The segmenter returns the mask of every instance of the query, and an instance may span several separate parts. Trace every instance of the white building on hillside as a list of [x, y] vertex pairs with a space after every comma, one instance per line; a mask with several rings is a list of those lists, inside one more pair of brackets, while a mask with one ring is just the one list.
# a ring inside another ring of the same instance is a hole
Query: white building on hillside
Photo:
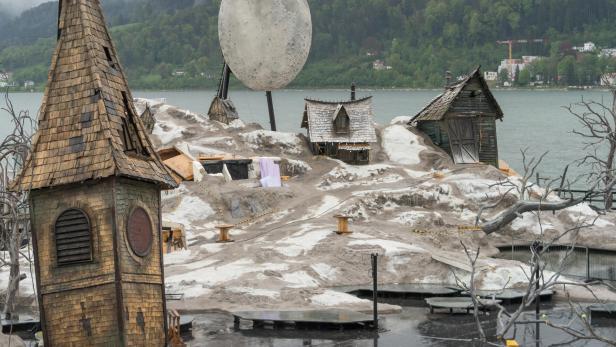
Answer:
[[387, 70], [392, 70], [392, 66], [386, 65], [384, 61], [382, 60], [375, 60], [373, 63], [373, 69], [378, 71]]
[[573, 47], [573, 49], [579, 52], [584, 53], [591, 53], [595, 51], [596, 51], [597, 47], [595, 43], [591, 42], [587, 42], [582, 46]]
[[514, 59], [510, 60], [508, 59], [502, 60], [500, 65], [498, 68], [498, 75], [504, 70], [508, 72], [510, 80], [514, 80], [517, 78], [516, 74], [518, 71], [522, 71], [527, 68], [529, 64], [544, 58], [539, 56], [523, 56], [522, 59]]
[[616, 48], [605, 48], [607, 49], [602, 49], [599, 54], [599, 56], [604, 57], [608, 57], [615, 58], [616, 56]]
[[498, 79], [498, 72], [494, 71], [485, 71], [484, 74], [484, 79], [487, 81], [497, 81]]

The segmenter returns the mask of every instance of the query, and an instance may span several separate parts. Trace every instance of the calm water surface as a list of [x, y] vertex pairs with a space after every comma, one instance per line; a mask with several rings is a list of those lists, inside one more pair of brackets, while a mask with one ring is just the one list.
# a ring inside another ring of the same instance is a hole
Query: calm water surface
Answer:
[[[380, 316], [380, 332], [376, 334], [359, 330], [353, 331], [331, 331], [250, 329], [249, 322], [240, 331], [233, 329], [233, 320], [230, 315], [218, 313], [199, 315], [195, 317], [192, 338], [187, 344], [192, 347], [233, 347], [237, 346], [256, 347], [301, 347], [306, 346], [317, 347], [429, 347], [486, 347], [490, 345], [468, 341], [478, 338], [477, 328], [472, 315], [439, 313], [430, 314], [428, 307], [402, 306], [402, 313]], [[568, 335], [542, 324], [541, 328], [542, 346], [601, 347], [606, 345], [595, 341], [573, 341]], [[570, 309], [565, 305], [553, 306], [543, 305], [542, 310], [553, 323], [564, 325], [570, 322]], [[536, 346], [534, 339], [535, 325], [519, 325], [515, 337], [521, 346]], [[494, 336], [496, 332], [496, 311], [489, 314], [480, 316], [486, 334]], [[616, 330], [613, 326], [613, 322], [607, 321], [594, 327], [599, 335], [612, 339], [616, 338]], [[529, 312], [523, 314], [519, 321], [534, 320], [534, 313]], [[574, 329], [585, 330], [580, 322], [576, 321], [571, 324]], [[413, 306], [422, 303], [413, 301]], [[402, 301], [396, 304], [406, 305]]]
[[[610, 94], [602, 91], [495, 91], [494, 93], [505, 114], [503, 122], [498, 124], [499, 146], [500, 156], [517, 170], [522, 171], [520, 148], [528, 148], [534, 154], [538, 155], [545, 151], [550, 151], [540, 171], [543, 176], [558, 176], [567, 164], [583, 156], [583, 143], [571, 131], [579, 126], [576, 120], [561, 107], [584, 99], [609, 102]], [[439, 94], [440, 90], [360, 90], [357, 97], [372, 95], [374, 99], [374, 110], [376, 121], [381, 124], [388, 123], [393, 117], [414, 115]], [[284, 90], [273, 93], [279, 131], [301, 131], [300, 124], [304, 106], [303, 99], [307, 97], [328, 100], [339, 100], [348, 99], [348, 92], [341, 90]], [[199, 113], [206, 114], [215, 91], [180, 91], [176, 92], [160, 91], [136, 91], [134, 97], [159, 98], [166, 98], [168, 103]], [[246, 91], [231, 91], [230, 96], [236, 105], [242, 118], [248, 122], [257, 122], [269, 129], [269, 124], [265, 94], [260, 92]], [[42, 98], [42, 93], [18, 93], [10, 95], [16, 107], [36, 113]], [[3, 120], [0, 124], [0, 135], [6, 135], [6, 115], [2, 114]]]

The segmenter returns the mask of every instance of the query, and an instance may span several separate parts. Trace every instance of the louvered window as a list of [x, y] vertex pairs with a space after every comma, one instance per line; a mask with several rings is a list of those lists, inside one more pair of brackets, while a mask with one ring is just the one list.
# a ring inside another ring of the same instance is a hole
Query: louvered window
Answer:
[[91, 229], [88, 217], [83, 211], [76, 209], [69, 209], [61, 214], [56, 221], [55, 226], [56, 251], [57, 257], [57, 262], [59, 266], [92, 261], [92, 250]]

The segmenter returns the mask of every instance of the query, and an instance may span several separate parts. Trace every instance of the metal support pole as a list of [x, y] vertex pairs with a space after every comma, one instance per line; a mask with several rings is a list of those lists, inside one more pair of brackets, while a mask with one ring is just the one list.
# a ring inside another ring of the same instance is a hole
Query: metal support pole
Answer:
[[378, 266], [378, 254], [372, 254], [371, 257], [372, 266], [373, 286], [373, 321], [374, 329], [378, 329], [378, 304], [377, 300], [378, 296], [378, 274], [377, 270]]
[[[535, 287], [535, 296], [536, 294], [535, 302], [535, 306], [536, 320], [539, 321], [540, 317], [540, 282], [541, 269], [540, 262], [541, 261], [540, 254], [542, 252], [543, 246], [540, 241], [535, 241], [532, 246], [534, 253], [536, 257], [535, 266], [536, 266], [535, 273], [535, 278], [536, 282]], [[536, 323], [535, 332], [536, 343], [536, 347], [540, 347], [540, 323]]]
[[273, 131], [277, 131], [276, 127], [276, 123], [274, 109], [271, 91], [267, 91], [266, 94], [268, 106], [269, 115], [271, 127], [272, 132]]
[[[540, 318], [540, 299], [541, 301], [540, 294], [539, 290], [540, 288], [540, 282], [539, 284], [540, 273], [539, 258], [537, 259], [536, 276], [536, 295], [535, 304], [536, 318], [537, 322]], [[540, 323], [536, 323], [536, 335], [535, 333], [536, 341], [536, 347], [540, 347]]]
[[590, 281], [590, 255], [589, 248], [586, 248], [586, 275], [587, 281]]
[[224, 100], [228, 100], [228, 93], [230, 80], [231, 72], [230, 67], [225, 62], [224, 67], [223, 75], [224, 73], [223, 80], [222, 97], [220, 97]]

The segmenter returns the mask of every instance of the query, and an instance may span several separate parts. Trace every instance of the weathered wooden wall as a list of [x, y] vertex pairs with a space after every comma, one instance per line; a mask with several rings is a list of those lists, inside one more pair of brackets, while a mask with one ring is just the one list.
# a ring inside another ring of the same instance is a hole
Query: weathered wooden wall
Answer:
[[[82, 184], [50, 189], [33, 191], [31, 195], [33, 231], [35, 235], [37, 258], [36, 263], [43, 318], [48, 342], [51, 346], [164, 346], [166, 337], [165, 330], [164, 282], [160, 248], [161, 226], [159, 211], [160, 188], [156, 185], [128, 179], [111, 178]], [[61, 266], [57, 266], [54, 225], [57, 218], [64, 210], [78, 208], [89, 216], [92, 233], [93, 262]], [[144, 257], [139, 257], [132, 253], [126, 237], [126, 227], [129, 215], [137, 207], [143, 208], [150, 218], [154, 235], [150, 253]]]
[[[370, 150], [366, 150], [361, 152], [357, 151], [353, 151], [341, 150], [338, 143], [311, 143], [310, 146], [313, 154], [318, 155], [325, 155], [352, 165], [368, 165], [370, 162]], [[368, 145], [366, 142], [364, 145]]]
[[48, 340], [52, 347], [59, 346], [120, 346], [119, 332], [117, 328], [117, 319], [116, 310], [117, 304], [114, 284], [106, 284], [104, 285], [43, 295], [43, 304], [45, 308]]
[[[120, 343], [116, 311], [115, 271], [113, 230], [113, 192], [111, 179], [93, 183], [31, 192], [33, 234], [35, 233], [37, 257], [37, 270], [40, 296], [43, 307], [43, 318], [48, 341], [53, 346], [81, 346], [116, 345]], [[92, 233], [93, 247], [93, 262], [59, 267], [56, 261], [56, 253], [54, 233], [55, 220], [62, 212], [71, 208], [80, 208], [89, 216]], [[89, 336], [85, 325], [89, 321], [92, 336]]]
[[496, 121], [495, 117], [480, 117], [475, 120], [476, 124], [476, 128], [478, 132], [477, 136], [479, 140], [479, 158], [481, 162], [492, 165], [498, 168], [499, 166], [498, 162], [499, 158], [498, 153], [497, 132], [496, 127]]
[[464, 114], [476, 116], [489, 114], [494, 115], [496, 114], [496, 109], [486, 96], [482, 89], [480, 82], [476, 78], [470, 81], [458, 95], [450, 106], [448, 113], [453, 115], [460, 114]]
[[451, 151], [448, 134], [444, 122], [440, 121], [425, 121], [418, 124], [418, 129], [428, 135], [432, 141], [434, 145], [435, 145], [442, 149], [447, 153], [451, 155]]
[[[498, 168], [498, 145], [496, 127], [496, 121], [495, 117], [489, 116], [484, 117], [474, 117], [473, 120], [475, 136], [478, 142], [479, 150], [479, 158], [480, 162], [492, 165]], [[450, 155], [451, 151], [448, 134], [445, 125], [445, 121], [425, 121], [418, 124], [418, 129], [428, 135], [434, 144]]]
[[[163, 271], [161, 265], [161, 223], [159, 219], [159, 188], [155, 185], [133, 180], [123, 179], [118, 179], [116, 186], [116, 223], [120, 232], [118, 236], [123, 303], [123, 309], [125, 317], [125, 342], [131, 346], [158, 346], [163, 344], [165, 336], [164, 327], [165, 312], [163, 303], [164, 297], [163, 288], [164, 284]], [[151, 218], [152, 228], [155, 233], [150, 253], [144, 257], [139, 257], [132, 252], [126, 236], [126, 227], [129, 215], [137, 207], [143, 208]]]

